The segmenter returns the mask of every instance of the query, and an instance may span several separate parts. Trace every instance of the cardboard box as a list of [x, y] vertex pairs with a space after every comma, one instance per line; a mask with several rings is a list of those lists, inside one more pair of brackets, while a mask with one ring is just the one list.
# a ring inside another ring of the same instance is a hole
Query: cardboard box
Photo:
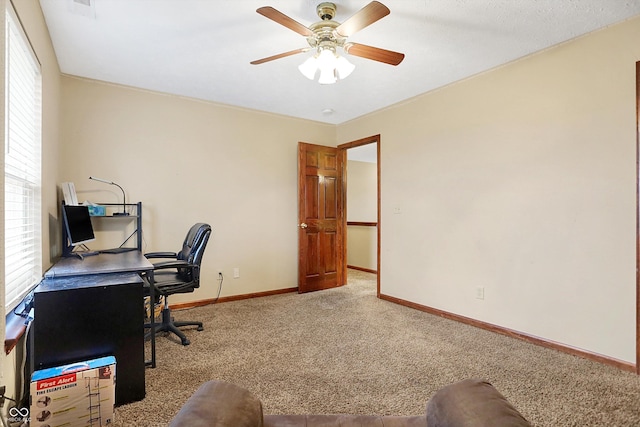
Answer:
[[[162, 321], [162, 311], [164, 307], [164, 297], [160, 296], [157, 303], [154, 306], [154, 312], [156, 324]], [[151, 318], [150, 301], [150, 297], [146, 296], [144, 299], [145, 318], [145, 322], [149, 322]]]
[[30, 427], [60, 426], [77, 427], [100, 427], [113, 425], [114, 420], [116, 359], [112, 356], [37, 371], [33, 373], [30, 386]]

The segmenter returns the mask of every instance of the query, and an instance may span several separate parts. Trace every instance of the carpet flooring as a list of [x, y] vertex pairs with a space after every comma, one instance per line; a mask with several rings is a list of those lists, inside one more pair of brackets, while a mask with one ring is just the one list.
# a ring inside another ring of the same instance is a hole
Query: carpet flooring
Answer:
[[144, 400], [116, 408], [115, 426], [153, 427], [166, 426], [189, 396], [205, 381], [216, 378], [246, 387], [262, 401], [265, 414], [335, 413], [395, 415], [424, 414], [427, 401], [438, 388], [471, 377], [489, 380], [535, 426], [640, 426], [640, 377], [628, 372], [381, 300], [375, 297], [375, 275], [349, 269], [348, 285], [335, 289], [305, 294], [292, 293], [218, 304], [173, 312], [177, 319], [203, 321], [205, 331], [186, 330], [192, 345], [184, 347], [173, 337], [159, 336], [157, 340], [157, 368], [146, 370], [146, 396]]

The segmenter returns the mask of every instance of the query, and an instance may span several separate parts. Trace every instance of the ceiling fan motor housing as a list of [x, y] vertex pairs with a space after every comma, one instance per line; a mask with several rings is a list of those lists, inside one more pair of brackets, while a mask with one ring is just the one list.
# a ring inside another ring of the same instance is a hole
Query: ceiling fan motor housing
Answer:
[[334, 50], [336, 46], [341, 46], [344, 44], [345, 38], [338, 35], [334, 29], [340, 24], [335, 21], [327, 20], [329, 21], [321, 21], [311, 25], [309, 28], [313, 31], [313, 35], [307, 38], [309, 45], [313, 48], [322, 46], [327, 47], [331, 46]]
[[313, 31], [313, 35], [307, 38], [310, 47], [315, 48], [321, 48], [330, 49], [335, 52], [337, 47], [343, 47], [346, 38], [339, 35], [335, 30], [341, 24], [338, 22], [333, 20], [336, 14], [337, 9], [335, 4], [330, 2], [323, 2], [318, 5], [316, 9], [317, 13], [321, 20], [309, 26], [309, 29]]
[[323, 2], [318, 5], [316, 9], [317, 13], [321, 20], [330, 20], [334, 18], [336, 14], [336, 4], [329, 2]]

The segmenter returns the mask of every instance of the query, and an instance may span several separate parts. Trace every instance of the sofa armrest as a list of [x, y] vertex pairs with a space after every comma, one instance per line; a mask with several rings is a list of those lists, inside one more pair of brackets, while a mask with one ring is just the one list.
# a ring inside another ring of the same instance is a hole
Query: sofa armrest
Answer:
[[211, 426], [222, 427], [263, 427], [263, 419], [261, 402], [246, 389], [229, 383], [218, 381], [208, 381], [201, 386], [187, 401], [172, 421], [169, 427], [207, 427]]
[[488, 382], [475, 379], [468, 379], [442, 388], [428, 401], [426, 414], [428, 427], [531, 427], [530, 423]]

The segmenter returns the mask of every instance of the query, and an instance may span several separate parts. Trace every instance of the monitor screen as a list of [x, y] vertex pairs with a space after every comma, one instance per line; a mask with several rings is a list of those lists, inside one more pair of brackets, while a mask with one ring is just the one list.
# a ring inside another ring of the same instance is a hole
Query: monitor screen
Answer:
[[66, 230], [70, 240], [70, 244], [73, 246], [79, 245], [94, 240], [95, 238], [88, 207], [84, 206], [64, 205], [63, 208], [64, 213], [63, 213]]

